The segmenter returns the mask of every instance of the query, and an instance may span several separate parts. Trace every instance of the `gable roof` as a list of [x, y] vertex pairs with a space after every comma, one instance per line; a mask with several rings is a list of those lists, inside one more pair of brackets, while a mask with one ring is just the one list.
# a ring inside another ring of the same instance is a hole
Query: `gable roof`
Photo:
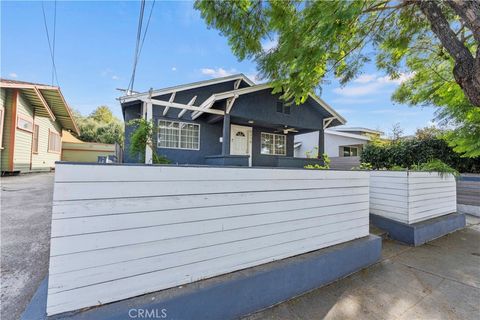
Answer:
[[[238, 74], [228, 76], [195, 82], [191, 83], [174, 86], [161, 89], [154, 90], [151, 92], [152, 96], [156, 96], [170, 93], [174, 92], [187, 90], [200, 87], [217, 84], [234, 80], [242, 80], [250, 86], [254, 86], [256, 84], [243, 74]], [[121, 103], [133, 101], [137, 100], [141, 100], [143, 98], [147, 98], [150, 94], [149, 90], [146, 92], [133, 94], [120, 97], [119, 99]]]
[[[271, 88], [270, 82], [265, 84], [255, 85], [254, 86], [238, 89], [225, 92], [218, 93], [211, 95], [214, 97], [214, 101], [216, 101], [239, 96], [245, 94], [251, 93]], [[324, 101], [316, 95], [311, 93], [309, 96], [327, 111], [342, 124], [346, 124], [346, 120], [339, 114], [329, 105]]]
[[[214, 93], [201, 104], [201, 107], [207, 110], [211, 108], [216, 101], [222, 100], [230, 98], [235, 98], [241, 95], [255, 92], [271, 88], [271, 83], [259, 84], [257, 85], [242, 73], [234, 75], [207, 80], [155, 90], [151, 92], [146, 92], [119, 97], [120, 102], [123, 103], [146, 99], [150, 96], [157, 96], [171, 93], [220, 83], [235, 80], [244, 80], [250, 87], [241, 88], [223, 92]], [[328, 104], [323, 100], [314, 94], [312, 92], [309, 96], [333, 117], [329, 119], [337, 119], [340, 124], [345, 124], [347, 120], [339, 114]], [[194, 119], [204, 112], [199, 111], [194, 111]]]
[[21, 81], [4, 79], [0, 79], [0, 87], [3, 88], [19, 89], [22, 93], [34, 107], [37, 115], [51, 118], [53, 121], [58, 120], [63, 128], [79, 133], [79, 129], [74, 119], [70, 109], [61, 92], [59, 87], [42, 84]]

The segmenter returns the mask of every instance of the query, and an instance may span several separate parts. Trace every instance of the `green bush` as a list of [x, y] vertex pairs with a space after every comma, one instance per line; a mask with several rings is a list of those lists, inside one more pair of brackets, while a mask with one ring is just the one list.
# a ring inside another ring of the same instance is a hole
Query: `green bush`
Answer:
[[394, 143], [378, 144], [380, 143], [373, 143], [366, 145], [361, 155], [361, 162], [370, 163], [373, 169], [391, 169], [397, 166], [404, 168], [409, 169], [416, 165], [428, 163], [436, 159], [441, 161], [459, 172], [480, 173], [480, 157], [474, 158], [464, 158], [452, 150], [444, 140], [433, 137], [422, 139], [416, 138], [400, 140]]
[[429, 162], [417, 165], [412, 166], [412, 171], [416, 171], [438, 172], [441, 176], [443, 176], [447, 174], [454, 174], [452, 175], [457, 176], [459, 175], [458, 171], [454, 169], [440, 160], [436, 159], [434, 159], [430, 161]]
[[162, 155], [158, 155], [154, 144], [152, 138], [155, 134], [155, 127], [152, 121], [148, 121], [142, 118], [143, 119], [135, 119], [128, 122], [126, 126], [132, 126], [136, 129], [131, 133], [130, 140], [130, 149], [129, 151], [132, 157], [138, 157], [141, 163], [145, 161], [145, 151], [147, 144], [152, 150], [152, 162], [155, 164], [168, 164], [172, 162], [169, 159]]
[[316, 164], [312, 165], [305, 165], [304, 168], [309, 169], [326, 170], [330, 168], [330, 160], [329, 156], [325, 153], [322, 155], [323, 165]]

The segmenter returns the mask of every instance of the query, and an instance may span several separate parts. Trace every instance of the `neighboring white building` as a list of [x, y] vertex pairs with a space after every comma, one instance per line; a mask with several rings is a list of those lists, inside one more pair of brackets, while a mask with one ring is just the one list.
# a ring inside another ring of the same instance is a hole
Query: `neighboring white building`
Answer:
[[[333, 127], [325, 130], [325, 152], [330, 158], [341, 157], [356, 157], [360, 156], [364, 145], [368, 143], [374, 137], [379, 137], [383, 132], [366, 128], [356, 127]], [[319, 131], [315, 132], [295, 136], [295, 146], [294, 153], [295, 157], [305, 157], [307, 153], [310, 153], [312, 157], [317, 157], [317, 151], [314, 146], [318, 145], [319, 135]]]

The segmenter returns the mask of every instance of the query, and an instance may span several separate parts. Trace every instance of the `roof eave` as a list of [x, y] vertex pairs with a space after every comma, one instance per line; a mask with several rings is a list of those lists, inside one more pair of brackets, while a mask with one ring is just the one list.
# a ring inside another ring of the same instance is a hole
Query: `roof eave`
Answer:
[[[218, 78], [200, 81], [187, 84], [179, 85], [156, 90], [151, 91], [152, 96], [157, 95], [167, 94], [176, 91], [181, 91], [219, 83], [235, 80], [241, 79], [251, 86], [255, 86], [255, 83], [243, 74], [242, 73], [224, 77]], [[147, 97], [151, 93], [148, 91], [136, 94], [122, 96], [117, 99], [122, 103], [135, 101]]]

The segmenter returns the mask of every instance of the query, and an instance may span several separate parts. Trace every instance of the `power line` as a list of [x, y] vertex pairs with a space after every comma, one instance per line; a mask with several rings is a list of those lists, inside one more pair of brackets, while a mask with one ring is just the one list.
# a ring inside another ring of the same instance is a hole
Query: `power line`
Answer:
[[154, 0], [150, 9], [149, 17], [148, 18], [145, 29], [143, 33], [143, 38], [142, 35], [143, 20], [145, 9], [145, 0], [142, 0], [141, 4], [138, 24], [137, 31], [136, 46], [135, 50], [133, 66], [132, 70], [132, 74], [128, 88], [131, 91], [133, 91], [134, 84], [136, 72], [136, 70], [140, 57], [143, 46], [147, 33], [153, 11], [155, 4], [155, 0]]
[[134, 81], [138, 59], [138, 56], [140, 45], [142, 28], [144, 11], [145, 7], [145, 0], [141, 1], [140, 11], [137, 29], [136, 46], [134, 55], [134, 59], [131, 78], [130, 80], [129, 87], [130, 90], [133, 90]]
[[140, 56], [143, 48], [143, 46], [149, 26], [152, 14], [155, 4], [155, 0], [153, 0], [153, 2], [150, 11], [146, 26], [144, 33], [144, 34], [140, 48], [139, 54]]
[[[42, 1], [42, 8], [44, 24], [45, 29], [51, 58], [52, 62], [52, 73], [53, 75], [54, 73], [57, 84], [57, 86], [59, 86], [58, 81], [58, 77], [55, 63], [54, 54], [54, 50], [53, 52], [51, 43], [48, 29], [46, 16], [44, 6], [44, 1]], [[54, 78], [52, 75], [52, 86], [54, 83]], [[56, 12], [55, 15], [56, 16]], [[56, 17], [55, 18], [56, 21]]]
[[[55, 53], [56, 35], [56, 24], [57, 6], [57, 0], [55, 0], [54, 3], [54, 16], [53, 33], [53, 46], [52, 44], [53, 50], [53, 61], [55, 61]], [[52, 84], [53, 86], [54, 78], [54, 73], [52, 68]], [[58, 82], [58, 77], [57, 80]]]

